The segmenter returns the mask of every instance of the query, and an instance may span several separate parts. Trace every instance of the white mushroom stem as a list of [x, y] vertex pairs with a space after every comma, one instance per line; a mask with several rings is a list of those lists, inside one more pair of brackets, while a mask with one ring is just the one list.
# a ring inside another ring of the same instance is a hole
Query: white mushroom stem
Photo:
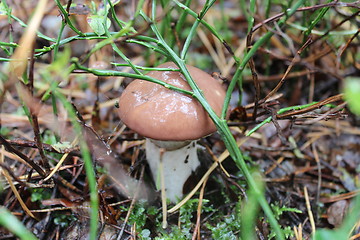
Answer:
[[[178, 202], [178, 200], [182, 198], [184, 185], [187, 180], [200, 164], [197, 154], [197, 150], [199, 147], [195, 141], [160, 141], [146, 138], [146, 155], [148, 163], [158, 189], [160, 189], [161, 184], [160, 179], [160, 161], [162, 161], [163, 171], [163, 176], [165, 187], [166, 197], [172, 202]], [[161, 157], [161, 148], [164, 151]]]

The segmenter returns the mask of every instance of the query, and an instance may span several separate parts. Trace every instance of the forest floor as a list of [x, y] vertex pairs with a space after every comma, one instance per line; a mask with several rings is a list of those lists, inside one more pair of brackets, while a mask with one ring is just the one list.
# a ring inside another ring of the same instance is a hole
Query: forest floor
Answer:
[[[0, 239], [109, 239], [309, 239], [314, 236], [319, 239], [360, 239], [359, 214], [360, 140], [360, 74], [359, 1], [242, 1], [158, 1], [153, 7], [151, 1], [29, 1], [13, 0], [0, 2], [0, 125]], [[215, 121], [219, 131], [200, 140], [201, 148], [198, 153], [202, 166], [186, 184], [187, 193], [197, 187], [181, 205], [161, 203], [161, 192], [157, 191], [146, 160], [143, 137], [125, 126], [118, 117], [119, 96], [130, 82], [165, 61], [180, 63], [179, 59], [212, 75], [229, 91], [227, 96], [229, 113], [225, 121]], [[152, 192], [152, 199], [137, 199], [146, 191]], [[227, 136], [223, 130], [228, 128], [233, 136]], [[295, 12], [288, 10], [300, 3]], [[230, 149], [235, 146], [242, 155]], [[269, 216], [266, 205], [272, 210]]]

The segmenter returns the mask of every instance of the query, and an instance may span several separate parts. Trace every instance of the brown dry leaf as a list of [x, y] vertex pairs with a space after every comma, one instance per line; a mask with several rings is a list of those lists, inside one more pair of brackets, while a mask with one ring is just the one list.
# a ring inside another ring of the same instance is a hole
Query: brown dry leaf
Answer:
[[119, 231], [119, 230], [111, 226], [107, 225], [105, 225], [105, 226], [99, 237], [99, 240], [109, 240], [116, 239], [117, 235]]
[[78, 207], [81, 205], [77, 203], [74, 203], [66, 199], [62, 198], [51, 198], [53, 199], [42, 200], [41, 202], [44, 206], [48, 206], [61, 205], [68, 208]]
[[60, 186], [59, 187], [59, 191], [68, 199], [72, 202], [76, 201], [80, 201], [84, 200], [84, 196], [81, 195], [76, 193], [75, 192], [70, 190], [70, 189]]
[[327, 211], [328, 217], [328, 222], [332, 225], [336, 227], [340, 226], [342, 224], [344, 216], [348, 208], [348, 201], [344, 200], [341, 200], [334, 203], [329, 207]]

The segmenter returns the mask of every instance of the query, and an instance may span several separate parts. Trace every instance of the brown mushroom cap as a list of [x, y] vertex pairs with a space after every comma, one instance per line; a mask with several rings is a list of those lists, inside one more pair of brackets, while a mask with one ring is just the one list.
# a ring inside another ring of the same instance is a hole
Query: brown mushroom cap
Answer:
[[[216, 131], [216, 127], [205, 110], [198, 101], [185, 94], [170, 90], [158, 84], [143, 80], [136, 80], [131, 82], [124, 91], [119, 100], [119, 115], [123, 122], [130, 128], [136, 132], [146, 137], [158, 140], [171, 141], [195, 140], [210, 134]], [[186, 65], [190, 74], [217, 115], [220, 115], [226, 93], [220, 83], [208, 74], [198, 68]], [[180, 72], [174, 71], [153, 71], [147, 74], [147, 75], [177, 87], [187, 90], [191, 89], [184, 77]], [[179, 69], [174, 63], [165, 63], [157, 67], [162, 68]]]

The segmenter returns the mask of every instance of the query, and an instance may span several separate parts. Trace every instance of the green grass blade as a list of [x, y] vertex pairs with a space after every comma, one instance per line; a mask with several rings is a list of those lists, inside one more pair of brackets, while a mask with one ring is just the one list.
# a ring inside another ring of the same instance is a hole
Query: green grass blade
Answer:
[[200, 13], [199, 13], [197, 18], [192, 27], [185, 42], [182, 50], [180, 56], [181, 59], [185, 59], [187, 53], [191, 42], [196, 33], [196, 30], [201, 21], [202, 20], [206, 13], [215, 2], [215, 0], [211, 0], [213, 1], [207, 1], [204, 6]]
[[[273, 35], [275, 31], [269, 31], [258, 40], [255, 43], [250, 50], [244, 57], [242, 61], [238, 66], [234, 75], [229, 85], [224, 103], [222, 114], [221, 113], [221, 118], [225, 118], [230, 101], [232, 93], [244, 69], [250, 59], [260, 47], [261, 46], [268, 42]], [[294, 14], [298, 8], [302, 5], [305, 0], [299, 0], [291, 9], [287, 10], [285, 18], [284, 18], [278, 22], [279, 27], [280, 27], [286, 22], [288, 18]]]
[[85, 140], [82, 135], [82, 128], [77, 119], [75, 111], [70, 102], [66, 98], [63, 94], [61, 94], [56, 88], [51, 91], [56, 97], [63, 105], [67, 111], [73, 127], [79, 139], [80, 152], [81, 152], [85, 167], [86, 174], [88, 182], [90, 194], [90, 231], [89, 229], [90, 234], [89, 236], [90, 240], [97, 240], [97, 228], [99, 223], [98, 218], [99, 201], [98, 196], [97, 185], [94, 168], [89, 149]]
[[[330, 8], [331, 7], [324, 7], [326, 8], [322, 8], [319, 13], [316, 17], [310, 24], [307, 29], [304, 33], [304, 38], [306, 39], [316, 25], [317, 24], [318, 24], [320, 20], [322, 20], [324, 16]], [[332, 1], [330, 0], [329, 0], [328, 3]]]
[[21, 239], [24, 240], [35, 240], [37, 239], [22, 223], [5, 208], [4, 207], [0, 207], [0, 225], [4, 227], [17, 236]]

